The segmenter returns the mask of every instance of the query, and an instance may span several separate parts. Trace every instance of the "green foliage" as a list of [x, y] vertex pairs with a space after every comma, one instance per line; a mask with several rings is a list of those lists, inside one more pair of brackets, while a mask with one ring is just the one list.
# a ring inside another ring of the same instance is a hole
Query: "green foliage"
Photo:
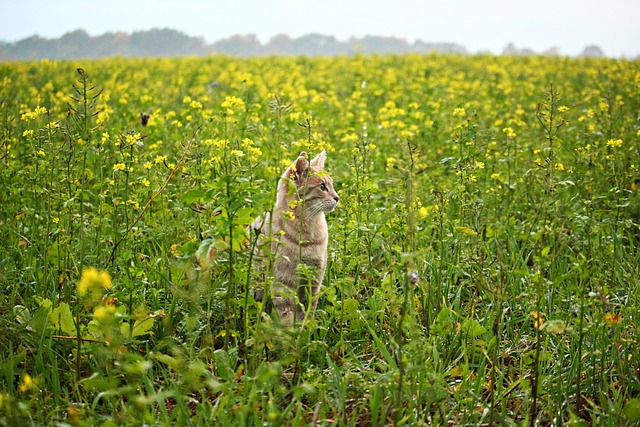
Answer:
[[[124, 60], [88, 61], [79, 69], [66, 62], [11, 63], [0, 66], [0, 180], [0, 235], [0, 325], [0, 424], [211, 425], [490, 425], [557, 424], [630, 425], [638, 420], [638, 324], [640, 261], [640, 138], [637, 60], [430, 56], [389, 57]], [[328, 166], [341, 200], [329, 217], [330, 239], [326, 278], [317, 309], [294, 328], [284, 328], [272, 318], [269, 298], [259, 302], [253, 289], [270, 290], [274, 254], [256, 252], [257, 236], [247, 228], [256, 216], [272, 210], [278, 177], [304, 151], [311, 157], [326, 149]]]

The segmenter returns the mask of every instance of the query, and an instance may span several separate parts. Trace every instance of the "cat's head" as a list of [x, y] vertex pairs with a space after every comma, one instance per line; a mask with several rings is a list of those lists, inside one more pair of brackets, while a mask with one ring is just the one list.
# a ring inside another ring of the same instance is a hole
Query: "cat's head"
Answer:
[[324, 170], [324, 166], [327, 155], [325, 150], [324, 150], [309, 162], [306, 152], [301, 152], [296, 161], [284, 172], [282, 181], [287, 183], [287, 192], [290, 194], [295, 194], [298, 200], [304, 200], [304, 209], [308, 215], [312, 215], [321, 212], [330, 212], [334, 210], [338, 203], [339, 197], [333, 186], [333, 181], [330, 175]]

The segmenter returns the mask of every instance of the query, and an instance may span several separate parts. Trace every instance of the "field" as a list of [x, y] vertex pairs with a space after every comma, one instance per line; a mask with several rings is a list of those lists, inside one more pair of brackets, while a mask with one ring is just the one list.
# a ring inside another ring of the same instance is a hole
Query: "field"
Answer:
[[[636, 425], [640, 420], [640, 62], [628, 60], [436, 55], [321, 58], [108, 59], [95, 61], [0, 63], [0, 236], [0, 425], [354, 425]], [[283, 328], [270, 318], [268, 307], [252, 298], [251, 288], [271, 285], [273, 277], [255, 269], [255, 237], [245, 230], [255, 216], [272, 209], [278, 175], [304, 150], [312, 156], [324, 149], [341, 203], [329, 217], [329, 265], [317, 310], [294, 328]]]

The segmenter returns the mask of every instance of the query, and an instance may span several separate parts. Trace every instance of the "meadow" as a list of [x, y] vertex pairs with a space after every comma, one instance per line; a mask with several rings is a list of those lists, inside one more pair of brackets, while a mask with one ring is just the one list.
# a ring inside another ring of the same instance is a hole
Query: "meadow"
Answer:
[[[0, 425], [340, 425], [524, 425], [626, 426], [640, 422], [640, 62], [618, 59], [410, 55], [397, 56], [140, 59], [0, 63], [0, 237]], [[267, 306], [254, 300], [250, 288], [272, 284], [273, 276], [255, 271], [255, 236], [245, 230], [255, 217], [273, 207], [278, 176], [303, 150], [313, 156], [323, 149], [341, 202], [329, 217], [329, 264], [317, 310], [292, 329], [274, 323]]]

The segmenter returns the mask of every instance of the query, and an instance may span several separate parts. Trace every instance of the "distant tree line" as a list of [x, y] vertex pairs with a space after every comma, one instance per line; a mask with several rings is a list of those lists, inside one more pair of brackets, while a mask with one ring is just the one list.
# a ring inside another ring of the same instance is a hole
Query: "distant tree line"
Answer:
[[[81, 58], [96, 58], [114, 56], [139, 57], [205, 56], [217, 53], [243, 57], [266, 55], [293, 55], [326, 56], [379, 53], [383, 54], [426, 53], [430, 52], [468, 54], [464, 46], [453, 43], [426, 43], [419, 40], [411, 44], [404, 39], [392, 37], [369, 36], [341, 41], [332, 36], [313, 34], [292, 38], [283, 34], [272, 37], [266, 44], [262, 44], [255, 35], [236, 35], [208, 45], [202, 37], [192, 37], [182, 32], [170, 29], [153, 29], [148, 31], [134, 32], [130, 34], [121, 32], [109, 33], [94, 37], [81, 30], [70, 32], [57, 39], [47, 39], [35, 35], [16, 42], [0, 42], [0, 60], [76, 59]], [[528, 49], [518, 50], [510, 43], [503, 53], [510, 55], [528, 55], [536, 53]], [[583, 56], [605, 56], [597, 46], [591, 46], [585, 49]], [[558, 54], [557, 48], [552, 48], [543, 54]]]

